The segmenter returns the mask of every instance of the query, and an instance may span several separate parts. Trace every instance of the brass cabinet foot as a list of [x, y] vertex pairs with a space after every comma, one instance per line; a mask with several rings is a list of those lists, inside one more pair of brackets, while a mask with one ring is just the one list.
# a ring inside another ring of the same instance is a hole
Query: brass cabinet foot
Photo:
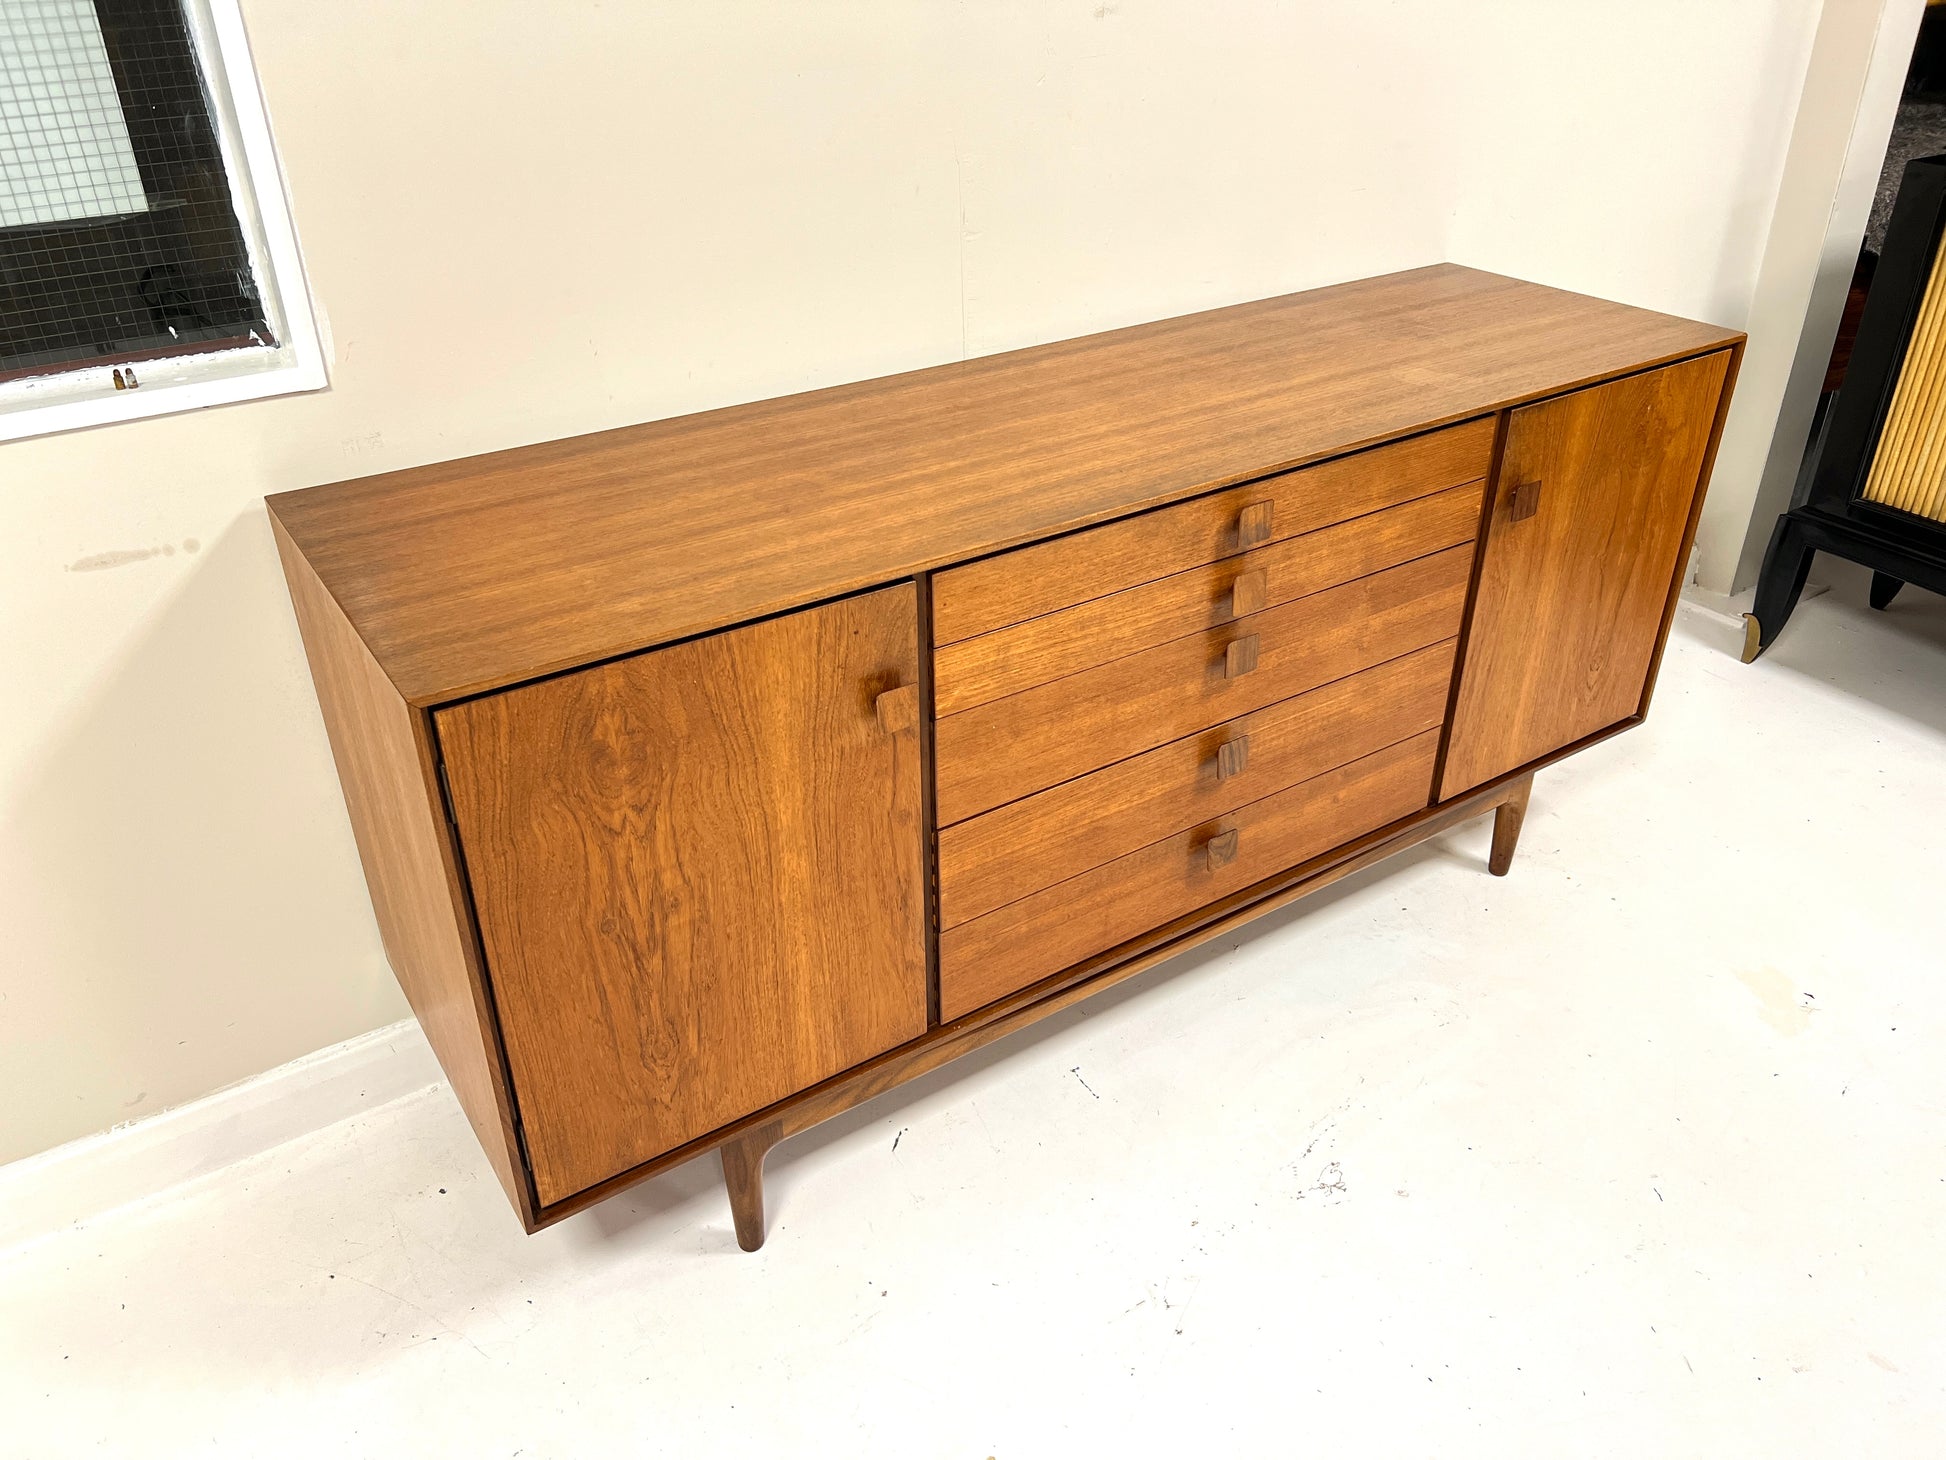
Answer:
[[768, 1151], [782, 1136], [781, 1126], [774, 1123], [753, 1128], [726, 1142], [720, 1149], [722, 1168], [732, 1210], [739, 1245], [745, 1252], [754, 1252], [763, 1246], [765, 1235], [763, 1200], [763, 1162]]
[[1778, 517], [1756, 584], [1751, 612], [1745, 615], [1745, 642], [1742, 654], [1743, 663], [1753, 663], [1775, 640], [1791, 616], [1803, 592], [1816, 552], [1813, 527], [1798, 516], [1799, 508]]
[[1509, 786], [1507, 798], [1496, 808], [1489, 870], [1495, 877], [1508, 874], [1520, 834], [1531, 793], [1533, 778], [1531, 773]]

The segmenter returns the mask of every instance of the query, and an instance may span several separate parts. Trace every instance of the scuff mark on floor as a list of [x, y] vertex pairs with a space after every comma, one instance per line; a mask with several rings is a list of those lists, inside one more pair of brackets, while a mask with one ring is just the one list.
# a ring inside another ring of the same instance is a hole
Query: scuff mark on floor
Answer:
[[1327, 1200], [1340, 1200], [1347, 1195], [1347, 1185], [1341, 1165], [1335, 1160], [1326, 1164], [1319, 1172], [1315, 1183], [1297, 1192], [1296, 1199], [1300, 1200], [1319, 1195]]
[[1812, 995], [1799, 994], [1794, 983], [1779, 970], [1767, 966], [1754, 972], [1739, 971], [1736, 978], [1759, 1000], [1759, 1015], [1780, 1032], [1789, 1035], [1799, 1034], [1808, 1026], [1813, 1009], [1799, 999], [1810, 1000]]

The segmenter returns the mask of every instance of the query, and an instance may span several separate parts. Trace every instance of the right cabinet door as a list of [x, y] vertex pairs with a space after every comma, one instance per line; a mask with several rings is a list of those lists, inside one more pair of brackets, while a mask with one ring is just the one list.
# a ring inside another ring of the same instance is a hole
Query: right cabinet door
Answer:
[[1719, 352], [1513, 410], [1494, 495], [1439, 796], [1450, 798], [1638, 713], [1647, 691], [1665, 612], [1676, 580], [1729, 360], [1729, 352]]

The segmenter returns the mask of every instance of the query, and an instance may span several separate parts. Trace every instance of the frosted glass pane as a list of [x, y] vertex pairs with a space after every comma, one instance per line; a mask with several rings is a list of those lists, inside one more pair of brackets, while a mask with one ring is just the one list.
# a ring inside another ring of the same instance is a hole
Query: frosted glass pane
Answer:
[[146, 211], [147, 202], [92, 0], [0, 0], [0, 122], [5, 128], [0, 147], [0, 227], [52, 223]]

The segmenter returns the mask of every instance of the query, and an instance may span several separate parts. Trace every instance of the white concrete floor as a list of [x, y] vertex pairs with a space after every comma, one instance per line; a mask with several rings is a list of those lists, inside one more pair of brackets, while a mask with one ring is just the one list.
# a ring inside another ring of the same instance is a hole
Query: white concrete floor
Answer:
[[1946, 604], [1913, 591], [1885, 617], [1868, 614], [1861, 575], [1831, 564], [1832, 594], [1806, 602], [1776, 650], [1754, 669], [1736, 663], [1737, 625], [1685, 607], [1650, 724], [1542, 777], [1512, 877], [1488, 878], [1481, 822], [780, 1148], [770, 1159], [771, 1240], [758, 1256], [739, 1254], [711, 1158], [533, 1238], [523, 1237], [443, 1086], [0, 1259], [0, 1449], [9, 1455], [590, 1456], [1589, 1455], [1922, 1456], [1946, 1449], [1946, 1061], [1939, 1056], [1946, 1005]]

